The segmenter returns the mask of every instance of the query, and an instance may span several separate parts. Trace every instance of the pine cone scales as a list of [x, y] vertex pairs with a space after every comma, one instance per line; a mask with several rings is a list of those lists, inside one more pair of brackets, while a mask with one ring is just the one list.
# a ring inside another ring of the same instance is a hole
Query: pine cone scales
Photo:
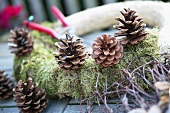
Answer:
[[16, 88], [13, 89], [14, 94], [13, 95], [17, 105], [20, 110], [20, 112], [25, 113], [39, 113], [43, 111], [43, 109], [45, 109], [47, 105], [48, 101], [46, 98], [46, 94], [44, 89], [40, 88], [39, 89], [37, 84], [32, 85], [34, 84], [32, 84], [32, 79], [30, 78], [29, 77], [25, 83], [20, 80], [17, 85]]
[[93, 51], [92, 56], [93, 59], [95, 59], [95, 62], [98, 64], [100, 64], [105, 67], [111, 66], [115, 64], [119, 63], [119, 59], [123, 57], [123, 46], [119, 44], [119, 42], [115, 39], [117, 38], [115, 38], [110, 35], [103, 34], [102, 37], [99, 37], [95, 40], [93, 45], [92, 46]]
[[62, 40], [59, 42], [58, 42], [55, 44], [57, 47], [56, 51], [54, 53], [55, 58], [61, 68], [65, 70], [74, 70], [79, 68], [85, 63], [85, 59], [88, 58], [88, 54], [86, 48], [86, 47], [83, 43], [83, 41], [79, 38], [74, 38], [67, 34], [66, 36], [66, 40]]
[[13, 50], [10, 52], [13, 53], [17, 56], [26, 56], [30, 54], [33, 49], [33, 43], [34, 45], [33, 37], [29, 35], [28, 30], [26, 30], [22, 28], [18, 29], [17, 28], [15, 29], [10, 31], [12, 34], [12, 36], [8, 39], [9, 43], [9, 49]]
[[14, 86], [13, 82], [8, 78], [7, 79], [7, 75], [4, 75], [4, 71], [0, 71], [0, 100], [3, 99], [5, 99], [11, 96], [12, 96], [12, 89]]
[[145, 29], [146, 24], [143, 23], [143, 19], [142, 18], [138, 18], [138, 16], [135, 11], [132, 10], [128, 8], [127, 10], [126, 8], [122, 11], [120, 11], [124, 18], [124, 19], [119, 18], [115, 18], [121, 23], [118, 25], [112, 26], [116, 29], [120, 30], [120, 32], [116, 33], [115, 32], [115, 37], [120, 36], [125, 36], [120, 40], [121, 44], [125, 44], [129, 43], [133, 45], [134, 44], [138, 44], [136, 43], [140, 42], [145, 39], [145, 38], [148, 33]]

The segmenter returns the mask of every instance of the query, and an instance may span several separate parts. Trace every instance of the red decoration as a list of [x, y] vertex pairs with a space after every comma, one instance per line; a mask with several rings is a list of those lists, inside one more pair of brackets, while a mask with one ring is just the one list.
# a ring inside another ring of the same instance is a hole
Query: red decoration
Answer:
[[10, 6], [6, 6], [1, 12], [0, 10], [0, 28], [3, 29], [8, 29], [10, 26], [10, 20], [14, 17], [18, 16], [19, 14], [22, 10], [22, 5], [14, 6], [8, 5]]
[[26, 26], [28, 25], [29, 28], [42, 32], [46, 33], [50, 35], [54, 38], [58, 38], [58, 36], [54, 30], [50, 28], [45, 27], [41, 25], [37, 24], [33, 22], [28, 22], [28, 20], [26, 20], [22, 23]]
[[[23, 23], [24, 25], [32, 29], [37, 30], [37, 31], [46, 33], [50, 35], [54, 38], [60, 39], [58, 38], [60, 38], [60, 35], [59, 35], [55, 32], [56, 31], [50, 28], [45, 27], [41, 25], [37, 24], [33, 22], [31, 22], [27, 20], [26, 19]], [[57, 7], [53, 6], [52, 7], [51, 9], [53, 13], [56, 17], [57, 18], [61, 21], [63, 27], [67, 27], [70, 25], [66, 22], [65, 17], [62, 13]]]
[[62, 13], [56, 6], [53, 6], [52, 5], [51, 10], [56, 17], [57, 18], [61, 21], [62, 25], [65, 27], [69, 26], [70, 25], [66, 22], [65, 17]]

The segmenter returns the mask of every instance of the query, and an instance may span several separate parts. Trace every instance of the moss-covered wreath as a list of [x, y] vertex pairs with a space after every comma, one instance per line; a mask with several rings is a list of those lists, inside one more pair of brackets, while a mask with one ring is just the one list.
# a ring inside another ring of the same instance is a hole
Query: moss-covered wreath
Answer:
[[[85, 63], [83, 67], [78, 70], [69, 72], [67, 71], [63, 71], [63, 70], [59, 68], [59, 66], [55, 60], [53, 53], [55, 51], [56, 47], [54, 46], [55, 40], [44, 34], [36, 31], [32, 31], [31, 33], [34, 38], [35, 36], [34, 49], [30, 55], [26, 57], [22, 56], [23, 57], [15, 57], [14, 62], [14, 74], [17, 79], [26, 80], [27, 77], [32, 77], [34, 82], [38, 82], [39, 86], [44, 88], [46, 90], [47, 94], [54, 97], [54, 96], [58, 96], [62, 98], [62, 97], [69, 96], [76, 98], [83, 96], [87, 97], [88, 96], [94, 91], [94, 87], [99, 70], [100, 66], [96, 65], [96, 64], [92, 58], [88, 58]], [[154, 55], [158, 54], [158, 47], [157, 43], [158, 39], [158, 30], [156, 29], [152, 29], [149, 33], [144, 41], [138, 45], [128, 46], [124, 49], [124, 56], [121, 60], [120, 63], [111, 67], [105, 68], [103, 71], [104, 75], [100, 76], [101, 83], [100, 81], [101, 87], [103, 83], [105, 81], [105, 75], [108, 75], [108, 79], [110, 83], [111, 83], [116, 80], [117, 81], [121, 80], [123, 76], [121, 74], [121, 69], [122, 69], [126, 66], [129, 61], [138, 56], [145, 54], [151, 55], [155, 54]], [[45, 39], [42, 42], [41, 38]], [[145, 59], [147, 61], [151, 59]], [[42, 24], [45, 25], [46, 23]], [[139, 64], [140, 66], [140, 61]]]
[[[102, 67], [96, 64], [94, 60], [90, 56], [86, 61], [84, 65], [80, 69], [73, 71], [65, 71], [59, 68], [59, 66], [55, 59], [53, 53], [56, 49], [55, 44], [56, 40], [45, 34], [36, 31], [32, 31], [31, 34], [34, 38], [34, 48], [29, 56], [25, 56], [15, 57], [14, 62], [14, 74], [17, 79], [25, 80], [29, 77], [33, 78], [33, 82], [38, 82], [39, 86], [45, 89], [48, 95], [54, 97], [58, 96], [61, 98], [68, 96], [75, 97], [73, 98], [87, 97], [93, 93], [97, 77], [99, 74], [99, 85], [98, 87], [102, 92], [103, 88], [103, 84], [105, 81], [105, 76], [107, 76], [109, 81], [108, 80], [108, 85], [112, 84], [115, 81], [120, 81], [124, 77], [121, 70], [127, 66], [127, 65], [132, 59], [142, 55], [156, 55], [159, 53], [161, 42], [166, 41], [166, 35], [163, 39], [164, 34], [162, 30], [164, 27], [160, 31], [161, 36], [161, 40], [159, 37], [159, 32], [157, 28], [150, 30], [147, 36], [140, 44], [124, 46], [123, 57], [118, 64], [102, 69], [102, 72], [100, 72]], [[85, 34], [91, 31], [98, 29], [106, 28], [116, 23], [113, 17], [118, 15], [117, 13], [120, 8], [124, 5], [130, 7], [136, 2], [128, 2], [123, 4], [112, 4], [92, 9], [67, 17], [68, 22], [75, 27], [77, 31], [76, 34], [79, 35]], [[160, 16], [156, 19], [154, 15], [158, 15], [162, 13], [150, 13], [149, 11], [153, 12], [156, 10], [152, 9], [149, 9], [145, 12], [151, 17], [156, 20], [147, 22], [147, 24], [154, 26], [157, 25], [161, 28], [163, 24], [161, 19], [159, 19], [160, 17], [162, 18], [165, 16]], [[144, 6], [139, 8], [138, 9], [138, 5], [134, 5], [134, 8], [138, 10], [140, 15], [144, 15], [140, 11], [144, 7], [148, 6], [152, 4], [154, 6], [159, 8], [160, 4], [158, 3], [142, 2], [140, 6]], [[53, 23], [48, 23], [46, 22], [41, 25], [53, 28], [55, 28]], [[98, 21], [94, 22], [93, 19], [97, 19], [101, 14], [105, 14], [105, 12], [109, 12]], [[149, 61], [151, 58], [147, 58], [142, 61], [137, 62], [138, 65], [142, 65], [142, 62]], [[147, 85], [141, 81], [140, 86], [147, 89]], [[80, 15], [88, 15], [82, 19], [77, 17], [83, 17]], [[58, 23], [54, 25], [60, 26], [60, 22], [56, 22]], [[144, 21], [148, 19], [145, 15]], [[94, 18], [90, 17], [94, 14], [95, 14]], [[165, 4], [161, 3], [162, 7]], [[76, 18], [79, 20], [75, 21], [75, 19]], [[109, 18], [103, 18], [107, 16]], [[150, 16], [149, 14], [154, 14]], [[164, 10], [165, 6], [162, 10]], [[158, 23], [154, 22], [157, 21]], [[82, 23], [82, 25], [79, 24]]]

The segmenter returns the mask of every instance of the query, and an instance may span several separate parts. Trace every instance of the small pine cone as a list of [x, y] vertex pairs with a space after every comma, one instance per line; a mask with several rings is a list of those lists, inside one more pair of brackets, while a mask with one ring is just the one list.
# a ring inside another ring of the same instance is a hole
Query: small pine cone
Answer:
[[86, 47], [83, 43], [83, 41], [79, 38], [74, 38], [67, 34], [66, 35], [66, 40], [60, 40], [60, 42], [56, 42], [56, 44], [55, 44], [57, 47], [56, 51], [54, 53], [55, 58], [61, 68], [61, 69], [68, 70], [75, 70], [79, 68], [85, 63], [85, 59], [88, 58], [88, 53], [86, 49]]
[[115, 37], [113, 37], [110, 35], [103, 34], [102, 36], [97, 38], [94, 42], [92, 46], [93, 51], [92, 56], [93, 59], [95, 59], [95, 62], [98, 64], [100, 64], [105, 67], [111, 66], [115, 64], [118, 64], [119, 63], [119, 59], [123, 57], [123, 46], [117, 41]]
[[17, 85], [16, 88], [13, 89], [13, 93], [14, 99], [17, 105], [20, 110], [21, 113], [40, 113], [46, 108], [48, 101], [46, 98], [46, 94], [44, 89], [40, 88], [38, 88], [38, 85], [32, 83], [32, 79], [30, 78], [28, 78], [26, 82], [23, 82], [20, 80]]
[[16, 29], [9, 31], [13, 34], [12, 35], [8, 40], [9, 49], [13, 50], [10, 52], [13, 53], [17, 56], [26, 56], [30, 54], [33, 49], [33, 43], [34, 45], [33, 37], [29, 35], [29, 34], [28, 30], [26, 30], [23, 28], [14, 28]]
[[9, 79], [11, 78], [7, 78], [7, 74], [5, 75], [4, 76], [4, 71], [0, 71], [0, 100], [3, 99], [10, 98], [8, 97], [12, 96], [12, 89], [14, 86], [13, 82]]
[[125, 7], [123, 11], [120, 11], [124, 18], [124, 19], [119, 18], [115, 18], [121, 23], [118, 25], [112, 26], [116, 29], [120, 30], [120, 32], [116, 33], [115, 32], [115, 37], [119, 36], [123, 36], [123, 37], [120, 41], [121, 44], [127, 44], [129, 43], [133, 45], [133, 44], [137, 44], [139, 42], [143, 41], [146, 37], [146, 36], [148, 33], [145, 29], [146, 24], [143, 23], [143, 19], [142, 18], [138, 18], [138, 16], [135, 11], [132, 10], [128, 8], [127, 10]]

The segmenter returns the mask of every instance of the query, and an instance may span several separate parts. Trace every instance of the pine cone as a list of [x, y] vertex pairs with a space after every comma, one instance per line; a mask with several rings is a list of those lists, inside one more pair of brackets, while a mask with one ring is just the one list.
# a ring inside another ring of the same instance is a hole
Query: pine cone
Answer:
[[79, 38], [74, 38], [67, 34], [66, 35], [66, 40], [61, 40], [61, 42], [58, 42], [55, 44], [57, 47], [56, 51], [54, 53], [55, 58], [57, 61], [60, 67], [65, 70], [74, 70], [79, 68], [85, 63], [85, 59], [88, 58], [88, 53], [86, 49], [86, 47], [83, 43], [83, 41]]
[[154, 86], [160, 91], [159, 100], [159, 106], [163, 107], [164, 108], [168, 108], [168, 106], [170, 102], [169, 98], [170, 99], [169, 91], [170, 87], [170, 82], [166, 81], [159, 81], [155, 83]]
[[44, 108], [46, 108], [48, 101], [46, 98], [46, 94], [44, 89], [40, 89], [37, 84], [32, 84], [32, 79], [30, 78], [28, 78], [26, 82], [23, 82], [20, 80], [17, 85], [16, 88], [13, 89], [14, 94], [13, 92], [14, 99], [17, 105], [20, 110], [21, 113], [38, 113], [42, 112]]
[[115, 37], [113, 37], [110, 35], [103, 34], [102, 36], [97, 38], [94, 42], [92, 46], [93, 51], [92, 56], [93, 59], [95, 59], [95, 62], [98, 64], [100, 64], [105, 67], [111, 66], [115, 64], [118, 64], [119, 63], [119, 59], [123, 57], [123, 53], [122, 55], [123, 50], [123, 46], [119, 44], [119, 42], [117, 41]]
[[33, 49], [33, 43], [34, 45], [33, 37], [29, 35], [29, 34], [28, 30], [26, 30], [23, 28], [17, 28], [15, 29], [10, 31], [12, 34], [12, 36], [8, 39], [9, 43], [9, 49], [13, 50], [10, 52], [13, 53], [17, 56], [26, 56], [30, 54]]
[[137, 44], [139, 42], [143, 41], [146, 37], [146, 36], [148, 33], [145, 29], [146, 24], [143, 23], [143, 19], [142, 18], [138, 18], [138, 16], [135, 11], [132, 10], [128, 8], [129, 9], [124, 8], [124, 11], [120, 11], [121, 13], [124, 17], [124, 19], [119, 18], [115, 18], [121, 23], [118, 25], [112, 26], [115, 28], [121, 31], [117, 33], [115, 33], [115, 37], [120, 36], [124, 36], [120, 41], [121, 44], [127, 44], [129, 43], [133, 45], [133, 44]]
[[12, 96], [12, 89], [14, 86], [13, 82], [9, 79], [11, 78], [7, 78], [7, 75], [4, 75], [4, 71], [1, 70], [0, 73], [0, 100], [3, 99], [10, 98], [8, 97]]

